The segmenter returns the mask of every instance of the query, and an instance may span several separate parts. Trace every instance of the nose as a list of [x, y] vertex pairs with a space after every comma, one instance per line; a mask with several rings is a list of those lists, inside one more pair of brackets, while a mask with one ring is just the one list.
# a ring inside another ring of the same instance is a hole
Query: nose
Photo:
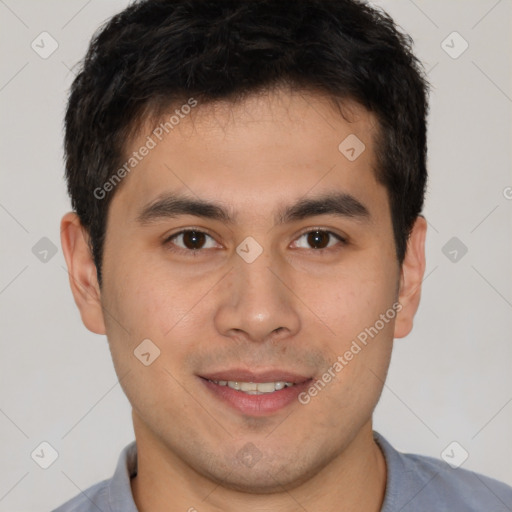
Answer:
[[286, 265], [281, 264], [266, 250], [261, 255], [249, 264], [235, 253], [233, 267], [222, 283], [221, 299], [216, 311], [214, 319], [216, 328], [220, 334], [239, 340], [245, 340], [255, 342], [276, 341], [295, 335], [300, 328], [300, 318], [298, 310], [299, 301], [293, 292], [292, 276], [286, 271]]

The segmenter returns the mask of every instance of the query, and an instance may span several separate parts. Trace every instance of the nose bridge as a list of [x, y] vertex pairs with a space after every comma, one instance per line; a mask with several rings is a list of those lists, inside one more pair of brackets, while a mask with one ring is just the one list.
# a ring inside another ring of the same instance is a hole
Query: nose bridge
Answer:
[[[240, 289], [237, 289], [237, 302], [241, 304], [244, 300], [254, 308], [262, 311], [271, 309], [274, 303], [279, 303], [282, 295], [281, 284], [276, 276], [276, 270], [272, 271], [272, 258], [269, 252], [265, 252], [254, 261], [250, 263], [243, 261], [239, 261], [235, 266], [235, 271]], [[274, 268], [276, 265], [274, 258]]]
[[269, 250], [264, 250], [252, 240], [246, 240], [238, 246], [226, 287], [227, 292], [217, 310], [215, 319], [218, 331], [225, 335], [243, 335], [254, 341], [261, 341], [277, 335], [279, 330], [279, 336], [288, 336], [296, 332], [300, 322], [293, 295], [289, 287], [285, 286], [280, 275], [284, 270], [284, 266], [279, 264], [277, 257]]

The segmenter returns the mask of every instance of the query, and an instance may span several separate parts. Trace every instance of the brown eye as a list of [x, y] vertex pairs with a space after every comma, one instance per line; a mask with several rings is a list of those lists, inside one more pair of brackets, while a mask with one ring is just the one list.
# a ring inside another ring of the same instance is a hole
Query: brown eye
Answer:
[[321, 249], [326, 248], [328, 244], [330, 239], [330, 235], [324, 231], [312, 231], [307, 234], [307, 241], [313, 248], [317, 249]]
[[188, 252], [192, 253], [204, 249], [208, 249], [215, 248], [216, 244], [214, 239], [208, 234], [198, 230], [189, 229], [178, 232], [168, 238], [164, 243], [174, 250], [184, 252]]
[[188, 231], [183, 234], [183, 243], [186, 248], [192, 250], [196, 249], [200, 249], [204, 243], [206, 237], [204, 233], [197, 231]]
[[333, 245], [345, 245], [346, 241], [344, 238], [330, 231], [320, 229], [316, 229], [303, 233], [294, 244], [300, 248], [310, 249], [314, 251], [321, 251], [326, 249], [334, 248]]

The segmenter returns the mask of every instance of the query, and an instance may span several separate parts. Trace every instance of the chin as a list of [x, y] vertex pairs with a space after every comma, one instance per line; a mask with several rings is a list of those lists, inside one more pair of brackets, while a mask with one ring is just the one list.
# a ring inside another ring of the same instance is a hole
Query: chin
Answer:
[[282, 493], [283, 489], [290, 490], [300, 486], [318, 473], [325, 461], [315, 461], [310, 459], [310, 465], [297, 459], [297, 452], [287, 457], [289, 461], [283, 462], [282, 454], [279, 461], [275, 460], [276, 455], [270, 454], [269, 459], [264, 456], [256, 462], [248, 461], [249, 466], [244, 465], [237, 456], [233, 461], [233, 453], [225, 458], [225, 464], [221, 475], [216, 465], [217, 471], [203, 475], [224, 488], [248, 494], [265, 494]]
[[240, 470], [236, 475], [234, 471], [223, 478], [216, 478], [210, 475], [211, 479], [224, 488], [247, 494], [258, 494], [260, 495], [278, 493], [282, 493], [284, 488], [289, 489], [293, 489], [309, 478], [303, 478], [298, 481], [293, 475], [283, 475], [282, 471], [277, 471], [272, 468], [267, 469], [261, 468], [258, 471], [254, 468], [244, 470]]

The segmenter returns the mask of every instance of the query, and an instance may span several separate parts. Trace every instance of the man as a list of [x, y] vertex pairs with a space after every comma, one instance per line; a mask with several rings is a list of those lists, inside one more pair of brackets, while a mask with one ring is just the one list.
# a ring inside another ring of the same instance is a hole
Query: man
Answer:
[[74, 211], [62, 217], [62, 242], [72, 290], [87, 329], [107, 336], [117, 374], [132, 407], [136, 441], [124, 449], [112, 479], [99, 483], [56, 510], [60, 511], [151, 511], [312, 510], [371, 512], [451, 510], [464, 511], [504, 511], [512, 509], [512, 489], [504, 484], [427, 457], [400, 454], [372, 428], [372, 416], [386, 377], [394, 338], [409, 334], [419, 302], [424, 271], [426, 222], [421, 214], [426, 181], [426, 142], [427, 84], [406, 37], [398, 32], [389, 16], [355, 0], [248, 1], [232, 0], [149, 0], [135, 3], [109, 21], [95, 37], [71, 91], [66, 117], [66, 173]]

